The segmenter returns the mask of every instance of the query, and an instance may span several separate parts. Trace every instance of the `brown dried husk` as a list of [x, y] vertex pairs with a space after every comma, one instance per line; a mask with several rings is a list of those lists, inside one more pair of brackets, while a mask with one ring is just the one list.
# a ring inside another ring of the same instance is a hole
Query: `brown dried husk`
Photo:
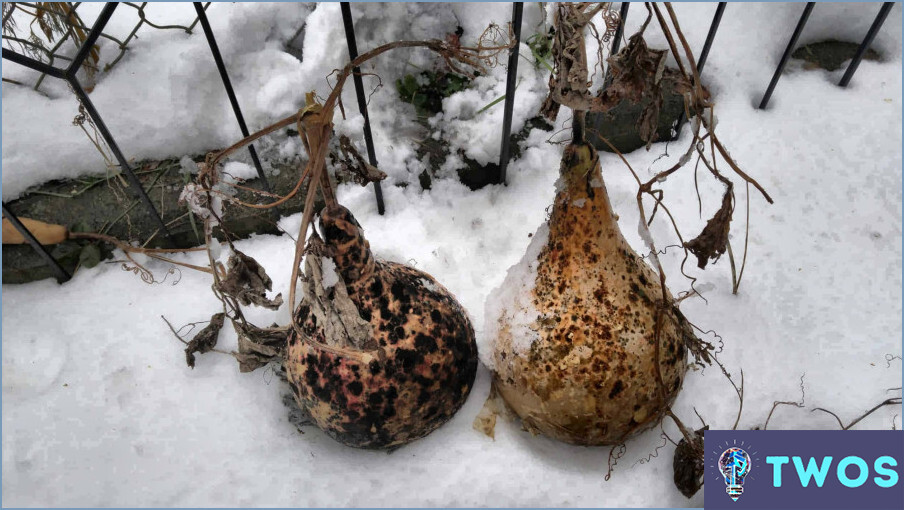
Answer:
[[[690, 325], [675, 308], [668, 292], [664, 302], [659, 277], [629, 246], [619, 228], [602, 179], [598, 156], [591, 146], [585, 144], [566, 147], [561, 169], [565, 187], [557, 194], [549, 224], [549, 240], [540, 253], [532, 304], [540, 315], [530, 327], [540, 335], [525, 354], [514, 349], [513, 325], [508, 322], [513, 313], [502, 313], [494, 349], [495, 383], [500, 395], [528, 429], [570, 443], [582, 445], [617, 445], [633, 434], [656, 425], [678, 393], [687, 369], [687, 344], [694, 339]], [[657, 328], [659, 347], [656, 351]]]

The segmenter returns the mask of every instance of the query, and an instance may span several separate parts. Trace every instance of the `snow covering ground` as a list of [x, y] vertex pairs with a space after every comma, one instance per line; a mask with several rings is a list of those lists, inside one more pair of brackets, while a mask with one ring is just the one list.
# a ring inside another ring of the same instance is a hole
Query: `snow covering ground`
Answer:
[[[116, 264], [101, 264], [61, 286], [50, 280], [2, 288], [2, 506], [442, 506], [701, 506], [702, 492], [688, 501], [671, 485], [672, 444], [663, 447], [658, 429], [630, 441], [610, 480], [605, 481], [609, 448], [576, 448], [523, 432], [516, 423], [499, 422], [495, 442], [470, 428], [489, 391], [489, 372], [482, 368], [469, 401], [453, 419], [431, 435], [391, 454], [345, 448], [313, 428], [300, 435], [286, 419], [282, 384], [267, 370], [243, 376], [230, 356], [202, 355], [193, 371], [184, 365], [184, 354], [160, 316], [177, 325], [208, 319], [218, 308], [206, 275], [184, 271], [177, 284], [148, 285]], [[896, 5], [874, 45], [884, 60], [863, 62], [847, 90], [835, 86], [842, 72], [792, 70], [782, 78], [767, 111], [754, 110], [802, 9], [802, 4], [729, 4], [703, 76], [717, 104], [718, 134], [740, 165], [771, 192], [774, 206], [751, 192], [750, 250], [740, 294], [733, 297], [727, 259], [695, 275], [707, 301], [690, 298], [681, 307], [692, 321], [724, 338], [723, 362], [737, 376], [744, 369], [746, 393], [741, 428], [762, 426], [774, 400], [799, 400], [802, 375], [806, 407], [829, 407], [847, 422], [887, 397], [901, 378], [902, 274], [902, 102], [901, 5]], [[482, 330], [485, 298], [523, 254], [552, 200], [562, 146], [546, 143], [550, 133], [532, 131], [521, 158], [511, 163], [508, 187], [492, 186], [473, 193], [453, 178], [435, 179], [429, 192], [416, 185], [424, 163], [416, 159], [414, 108], [397, 100], [394, 79], [434, 64], [431, 54], [407, 50], [377, 59], [367, 70], [379, 71], [384, 83], [369, 103], [380, 165], [390, 176], [384, 187], [388, 213], [378, 216], [371, 189], [341, 186], [338, 198], [355, 213], [377, 255], [425, 269], [457, 295], [472, 317], [484, 357], [487, 345]], [[128, 157], [145, 158], [193, 155], [237, 141], [239, 133], [202, 34], [143, 29], [123, 60], [99, 80], [92, 97]], [[249, 124], [255, 130], [298, 109], [310, 88], [326, 96], [328, 73], [348, 59], [338, 4], [213, 4], [208, 12]], [[78, 106], [63, 85], [47, 80], [44, 95], [3, 83], [3, 199], [8, 201], [42, 180], [104, 170], [100, 156], [71, 121]], [[442, 37], [460, 24], [471, 42], [489, 21], [507, 22], [511, 4], [365, 4], [353, 6], [361, 50], [396, 39]], [[432, 119], [448, 141], [482, 163], [498, 158], [502, 104], [478, 115], [477, 111], [504, 92], [504, 70], [500, 68], [445, 101], [443, 118]], [[714, 428], [731, 428], [738, 407], [733, 389], [716, 369], [690, 373], [674, 409], [687, 423], [697, 425], [694, 409]], [[800, 44], [835, 38], [859, 42], [878, 10], [878, 4], [818, 4]], [[691, 167], [664, 183], [667, 202], [686, 233], [696, 234], [719, 204], [718, 188], [705, 179], [703, 215], [698, 214]], [[603, 154], [603, 173], [626, 237], [639, 250], [634, 180], [615, 156]], [[264, 265], [281, 293], [286, 296], [294, 243], [288, 237], [258, 236], [237, 245]], [[521, 60], [513, 129], [518, 131], [543, 100], [548, 75]], [[687, 128], [663, 159], [664, 143], [626, 156], [642, 177], [672, 165], [689, 140]], [[715, 4], [679, 4], [675, 8], [695, 52], [702, 46]], [[773, 416], [770, 429], [835, 428], [831, 416], [783, 406]], [[195, 17], [190, 4], [153, 4], [147, 14], [161, 22], [189, 22]], [[261, 145], [266, 160], [301, 153], [298, 141], [275, 137]], [[900, 408], [883, 408], [857, 428], [901, 428]], [[289, 309], [247, 311], [255, 324], [288, 323]], [[677, 272], [678, 254], [673, 250], [661, 258], [670, 272], [673, 293], [687, 288]], [[739, 185], [733, 247], [743, 246], [744, 191]], [[125, 32], [134, 24], [134, 11], [123, 7], [114, 15], [110, 30]], [[651, 228], [660, 247], [676, 242], [661, 214]], [[348, 108], [349, 120], [336, 122], [338, 130], [360, 139], [361, 117]], [[303, 61], [287, 53], [286, 44], [305, 22]], [[534, 3], [525, 5], [524, 39], [536, 31], [541, 15]], [[24, 80], [29, 72], [4, 61], [3, 77]], [[644, 11], [636, 5], [629, 14], [627, 35], [639, 26]], [[647, 33], [651, 47], [667, 47], [654, 22]], [[236, 335], [226, 327], [219, 346], [234, 349]], [[297, 232], [298, 215], [282, 219], [284, 229]], [[83, 6], [89, 24], [100, 5]], [[168, 266], [147, 262], [161, 279]], [[352, 87], [346, 89], [345, 105], [355, 105]], [[180, 257], [203, 265], [202, 254]]]

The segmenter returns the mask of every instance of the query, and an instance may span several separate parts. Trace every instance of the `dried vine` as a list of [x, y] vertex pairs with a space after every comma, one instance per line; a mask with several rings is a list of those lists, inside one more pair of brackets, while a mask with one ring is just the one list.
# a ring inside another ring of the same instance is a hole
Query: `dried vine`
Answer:
[[[313, 208], [318, 191], [327, 204], [335, 204], [337, 199], [326, 168], [326, 160], [333, 131], [332, 122], [337, 106], [344, 117], [341, 92], [349, 77], [362, 64], [388, 51], [404, 48], [425, 48], [439, 55], [451, 71], [470, 77], [498, 63], [499, 56], [514, 47], [514, 35], [510, 25], [505, 33], [495, 25], [490, 25], [481, 36], [475, 46], [463, 46], [459, 40], [399, 41], [383, 45], [365, 53], [329, 75], [335, 79], [328, 97], [321, 103], [317, 102], [313, 92], [306, 95], [306, 104], [299, 112], [281, 119], [219, 152], [209, 154], [201, 165], [195, 182], [186, 186], [182, 198], [204, 221], [205, 240], [211, 267], [216, 267], [211, 249], [213, 228], [220, 227], [234, 253], [238, 253], [223, 225], [224, 201], [240, 206], [261, 209], [276, 207], [299, 192], [304, 183], [308, 183], [293, 259], [288, 298], [290, 309], [294, 310], [296, 289], [301, 260], [306, 251], [308, 230], [313, 220]], [[236, 185], [221, 180], [219, 166], [227, 157], [246, 145], [264, 136], [292, 125], [296, 127], [308, 157], [292, 190], [285, 196], [259, 193], [274, 200], [264, 204], [255, 204], [239, 201], [224, 191], [223, 187]], [[213, 292], [223, 304], [224, 313], [244, 330], [256, 327], [246, 322], [241, 313], [240, 303], [230, 285], [224, 285], [224, 280], [232, 276], [231, 272], [210, 271], [214, 279]], [[360, 165], [361, 159], [348, 143], [342, 147], [345, 158], [361, 167], [359, 171], [362, 182], [381, 177], [378, 169]], [[269, 288], [269, 278], [265, 278], [268, 285], [255, 285], [253, 289], [257, 300], [266, 301], [264, 293]], [[261, 267], [261, 279], [266, 276]]]

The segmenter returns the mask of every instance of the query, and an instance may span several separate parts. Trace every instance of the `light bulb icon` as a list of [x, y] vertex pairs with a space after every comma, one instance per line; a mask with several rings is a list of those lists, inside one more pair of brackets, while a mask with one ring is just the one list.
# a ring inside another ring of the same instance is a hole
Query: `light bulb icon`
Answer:
[[749, 474], [751, 466], [751, 461], [749, 456], [745, 450], [736, 447], [732, 447], [724, 451], [719, 460], [719, 468], [724, 477], [724, 481], [727, 487], [726, 492], [733, 501], [737, 501], [743, 491], [744, 478]]

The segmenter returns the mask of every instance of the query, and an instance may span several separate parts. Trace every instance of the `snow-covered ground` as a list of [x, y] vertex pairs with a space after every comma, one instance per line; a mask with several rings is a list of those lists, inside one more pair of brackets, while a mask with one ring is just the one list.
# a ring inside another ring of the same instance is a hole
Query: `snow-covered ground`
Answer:
[[[468, 402], [452, 420], [431, 435], [391, 454], [346, 448], [312, 427], [300, 435], [286, 419], [282, 384], [267, 370], [243, 376], [232, 358], [214, 353], [201, 356], [194, 371], [185, 366], [182, 349], [160, 316], [177, 325], [208, 319], [218, 308], [207, 275], [184, 270], [178, 284], [148, 285], [116, 264], [102, 264], [61, 286], [51, 281], [2, 287], [2, 506], [701, 506], [702, 492], [688, 501], [672, 486], [671, 443], [650, 457], [663, 442], [657, 429], [630, 440], [609, 481], [604, 481], [610, 449], [573, 447], [523, 432], [516, 423], [499, 422], [495, 442], [470, 427], [489, 391], [489, 372], [482, 368]], [[901, 384], [902, 272], [902, 97], [901, 6], [896, 5], [874, 44], [884, 60], [863, 62], [847, 90], [835, 86], [842, 72], [790, 70], [781, 80], [767, 111], [754, 110], [802, 9], [802, 4], [729, 4], [703, 75], [717, 105], [719, 136], [741, 167], [767, 188], [776, 204], [750, 193], [750, 250], [739, 296], [732, 296], [728, 260], [693, 274], [708, 301], [688, 299], [681, 308], [696, 325], [719, 332], [724, 342], [722, 360], [734, 375], [745, 374], [744, 429], [762, 425], [775, 400], [799, 400], [802, 375], [806, 407], [828, 407], [849, 422]], [[378, 216], [371, 188], [342, 186], [338, 198], [358, 216], [377, 255], [425, 269], [456, 294], [472, 317], [484, 356], [488, 345], [482, 333], [485, 298], [523, 254], [552, 200], [562, 146], [547, 143], [548, 132], [533, 131], [521, 158], [510, 164], [509, 184], [472, 192], [452, 178], [436, 179], [430, 192], [419, 189], [414, 107], [399, 102], [393, 85], [397, 77], [434, 64], [431, 54], [405, 50], [373, 61], [385, 85], [372, 96], [370, 105], [380, 167], [391, 176], [384, 185], [388, 213]], [[240, 137], [203, 36], [146, 29], [113, 71], [101, 76], [92, 97], [128, 157], [178, 157], [228, 145]], [[213, 4], [208, 12], [252, 131], [296, 110], [310, 88], [326, 96], [328, 73], [348, 59], [338, 4], [238, 4]], [[42, 180], [102, 170], [102, 159], [79, 129], [70, 125], [78, 106], [64, 86], [47, 80], [46, 97], [14, 85], [3, 84], [3, 198], [8, 201]], [[506, 23], [511, 4], [354, 4], [359, 49], [394, 40], [441, 37], [462, 25], [466, 43], [491, 21]], [[498, 158], [502, 104], [480, 114], [473, 113], [503, 93], [504, 68], [446, 100], [444, 118], [434, 120], [448, 140], [482, 163]], [[716, 368], [689, 374], [674, 411], [696, 426], [695, 408], [712, 428], [731, 428], [737, 409], [735, 392]], [[800, 44], [833, 38], [859, 42], [879, 8], [878, 4], [817, 4]], [[699, 215], [690, 166], [663, 184], [668, 204], [686, 233], [696, 234], [719, 204], [718, 186], [704, 185], [703, 215]], [[633, 179], [616, 156], [603, 154], [603, 173], [625, 235], [640, 252]], [[264, 265], [280, 291], [286, 296], [294, 246], [288, 237], [258, 236], [237, 245]], [[513, 130], [518, 131], [543, 101], [548, 75], [521, 59]], [[626, 155], [642, 177], [672, 165], [689, 141], [687, 128], [663, 159], [664, 143]], [[716, 5], [680, 3], [675, 6], [690, 44], [699, 52]], [[831, 416], [783, 406], [774, 415], [769, 428], [834, 428]], [[190, 22], [195, 16], [190, 4], [153, 4], [147, 14], [157, 22]], [[901, 428], [900, 408], [884, 408], [859, 424], [857, 428]], [[274, 138], [264, 144], [267, 158], [303, 151], [298, 141]], [[255, 324], [288, 323], [289, 309], [247, 311]], [[662, 257], [675, 293], [687, 287], [676, 271], [678, 256], [674, 249]], [[739, 185], [733, 248], [743, 247], [744, 192]], [[524, 39], [536, 31], [542, 18], [536, 3], [525, 4]], [[675, 243], [668, 225], [660, 215], [651, 229], [660, 247]], [[128, 32], [135, 12], [121, 6], [111, 22], [112, 31]], [[338, 131], [360, 137], [361, 117], [348, 108], [349, 120], [337, 120]], [[302, 62], [284, 48], [306, 21]], [[29, 72], [4, 61], [3, 77], [26, 81]], [[645, 12], [638, 4], [629, 14], [627, 35], [639, 26]], [[654, 22], [646, 34], [651, 47], [667, 47]], [[219, 346], [233, 349], [236, 335], [226, 327]], [[298, 215], [282, 219], [284, 229], [297, 232]], [[147, 263], [162, 278], [167, 265]], [[101, 6], [85, 4], [86, 20]], [[197, 253], [179, 259], [204, 264]], [[355, 105], [351, 85], [344, 104]]]

